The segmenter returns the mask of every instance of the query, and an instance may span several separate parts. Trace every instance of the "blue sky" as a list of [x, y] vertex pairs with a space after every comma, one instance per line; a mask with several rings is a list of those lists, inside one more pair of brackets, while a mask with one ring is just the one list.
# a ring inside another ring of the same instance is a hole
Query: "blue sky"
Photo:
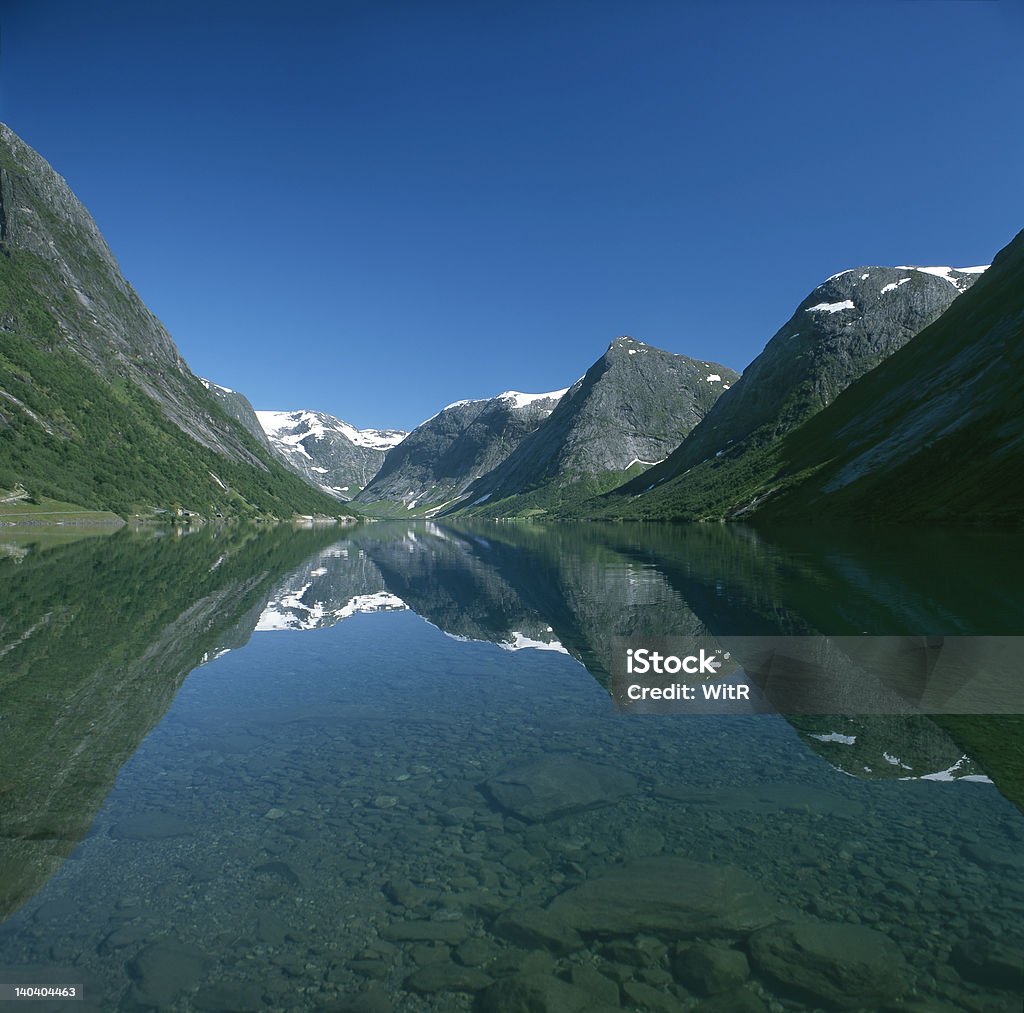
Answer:
[[0, 117], [61, 171], [98, 222], [129, 280], [168, 327], [194, 371], [247, 394], [258, 408], [316, 408], [363, 426], [412, 426], [452, 400], [563, 387], [576, 380], [618, 334], [740, 369], [748, 364], [813, 286], [835, 271], [862, 264], [983, 264], [1024, 225], [1023, 16], [1019, 3], [884, 3], [488, 2], [451, 0], [265, 4], [165, 3], [0, 0]]

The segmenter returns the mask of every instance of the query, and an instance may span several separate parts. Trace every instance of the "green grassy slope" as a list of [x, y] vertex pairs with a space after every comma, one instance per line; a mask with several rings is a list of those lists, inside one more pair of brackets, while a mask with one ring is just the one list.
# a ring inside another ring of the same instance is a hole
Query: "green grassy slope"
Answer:
[[[204, 514], [290, 516], [295, 513], [346, 513], [332, 498], [317, 492], [281, 466], [269, 461], [266, 472], [197, 444], [165, 417], [156, 404], [128, 379], [108, 382], [88, 368], [70, 348], [53, 345], [48, 351], [21, 334], [6, 333], [0, 344], [0, 392], [0, 417], [0, 489], [21, 485], [32, 493], [96, 510], [109, 510], [123, 516], [179, 506]], [[5, 273], [0, 270], [0, 305], [8, 305]], [[238, 441], [249, 442], [254, 453], [260, 452], [254, 439], [240, 430]]]

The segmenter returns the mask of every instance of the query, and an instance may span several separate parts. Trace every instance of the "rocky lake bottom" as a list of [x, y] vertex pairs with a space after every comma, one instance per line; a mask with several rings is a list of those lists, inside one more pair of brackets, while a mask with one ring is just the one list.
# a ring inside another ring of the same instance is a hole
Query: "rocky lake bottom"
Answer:
[[826, 762], [780, 716], [628, 716], [614, 713], [606, 691], [572, 657], [550, 650], [511, 650], [453, 638], [408, 611], [353, 616], [327, 629], [255, 633], [249, 644], [193, 671], [165, 715], [124, 767], [88, 834], [43, 889], [0, 926], [0, 964], [85, 984], [85, 1001], [34, 1007], [110, 1011], [481, 1011], [487, 1013], [872, 1011], [1018, 1013], [1024, 896], [1024, 817], [987, 782], [855, 779]]

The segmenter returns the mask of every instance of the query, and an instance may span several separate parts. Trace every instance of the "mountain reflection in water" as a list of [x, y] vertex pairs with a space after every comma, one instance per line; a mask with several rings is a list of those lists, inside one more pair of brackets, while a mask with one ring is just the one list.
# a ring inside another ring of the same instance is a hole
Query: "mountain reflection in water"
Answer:
[[616, 637], [1017, 635], [1024, 608], [1012, 568], [1022, 540], [1005, 534], [819, 535], [724, 527], [491, 525], [459, 529], [424, 522], [372, 524], [353, 531], [200, 532], [180, 540], [130, 535], [13, 553], [0, 564], [0, 894], [9, 917], [0, 931], [0, 967], [7, 975], [62, 968], [61, 980], [86, 981], [86, 1009], [402, 1009], [709, 1009], [828, 1008], [1015, 1009], [1024, 877], [1024, 819], [998, 792], [1021, 801], [1019, 717], [635, 716], [616, 714], [606, 690]]

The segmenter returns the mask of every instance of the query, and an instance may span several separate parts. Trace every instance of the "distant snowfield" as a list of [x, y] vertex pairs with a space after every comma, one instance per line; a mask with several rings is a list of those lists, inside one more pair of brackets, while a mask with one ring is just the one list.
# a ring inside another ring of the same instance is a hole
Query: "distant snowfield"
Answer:
[[323, 413], [306, 410], [288, 411], [256, 410], [255, 415], [268, 438], [300, 454], [309, 456], [301, 442], [310, 437], [319, 440], [331, 435], [340, 435], [356, 446], [386, 451], [400, 443], [408, 433], [398, 430], [358, 429], [350, 424]]
[[551, 392], [533, 394], [514, 391], [506, 391], [496, 396], [498, 399], [511, 401], [514, 408], [519, 409], [527, 406], [537, 401], [549, 399], [560, 400], [567, 392], [569, 388], [565, 388], [560, 390]]

